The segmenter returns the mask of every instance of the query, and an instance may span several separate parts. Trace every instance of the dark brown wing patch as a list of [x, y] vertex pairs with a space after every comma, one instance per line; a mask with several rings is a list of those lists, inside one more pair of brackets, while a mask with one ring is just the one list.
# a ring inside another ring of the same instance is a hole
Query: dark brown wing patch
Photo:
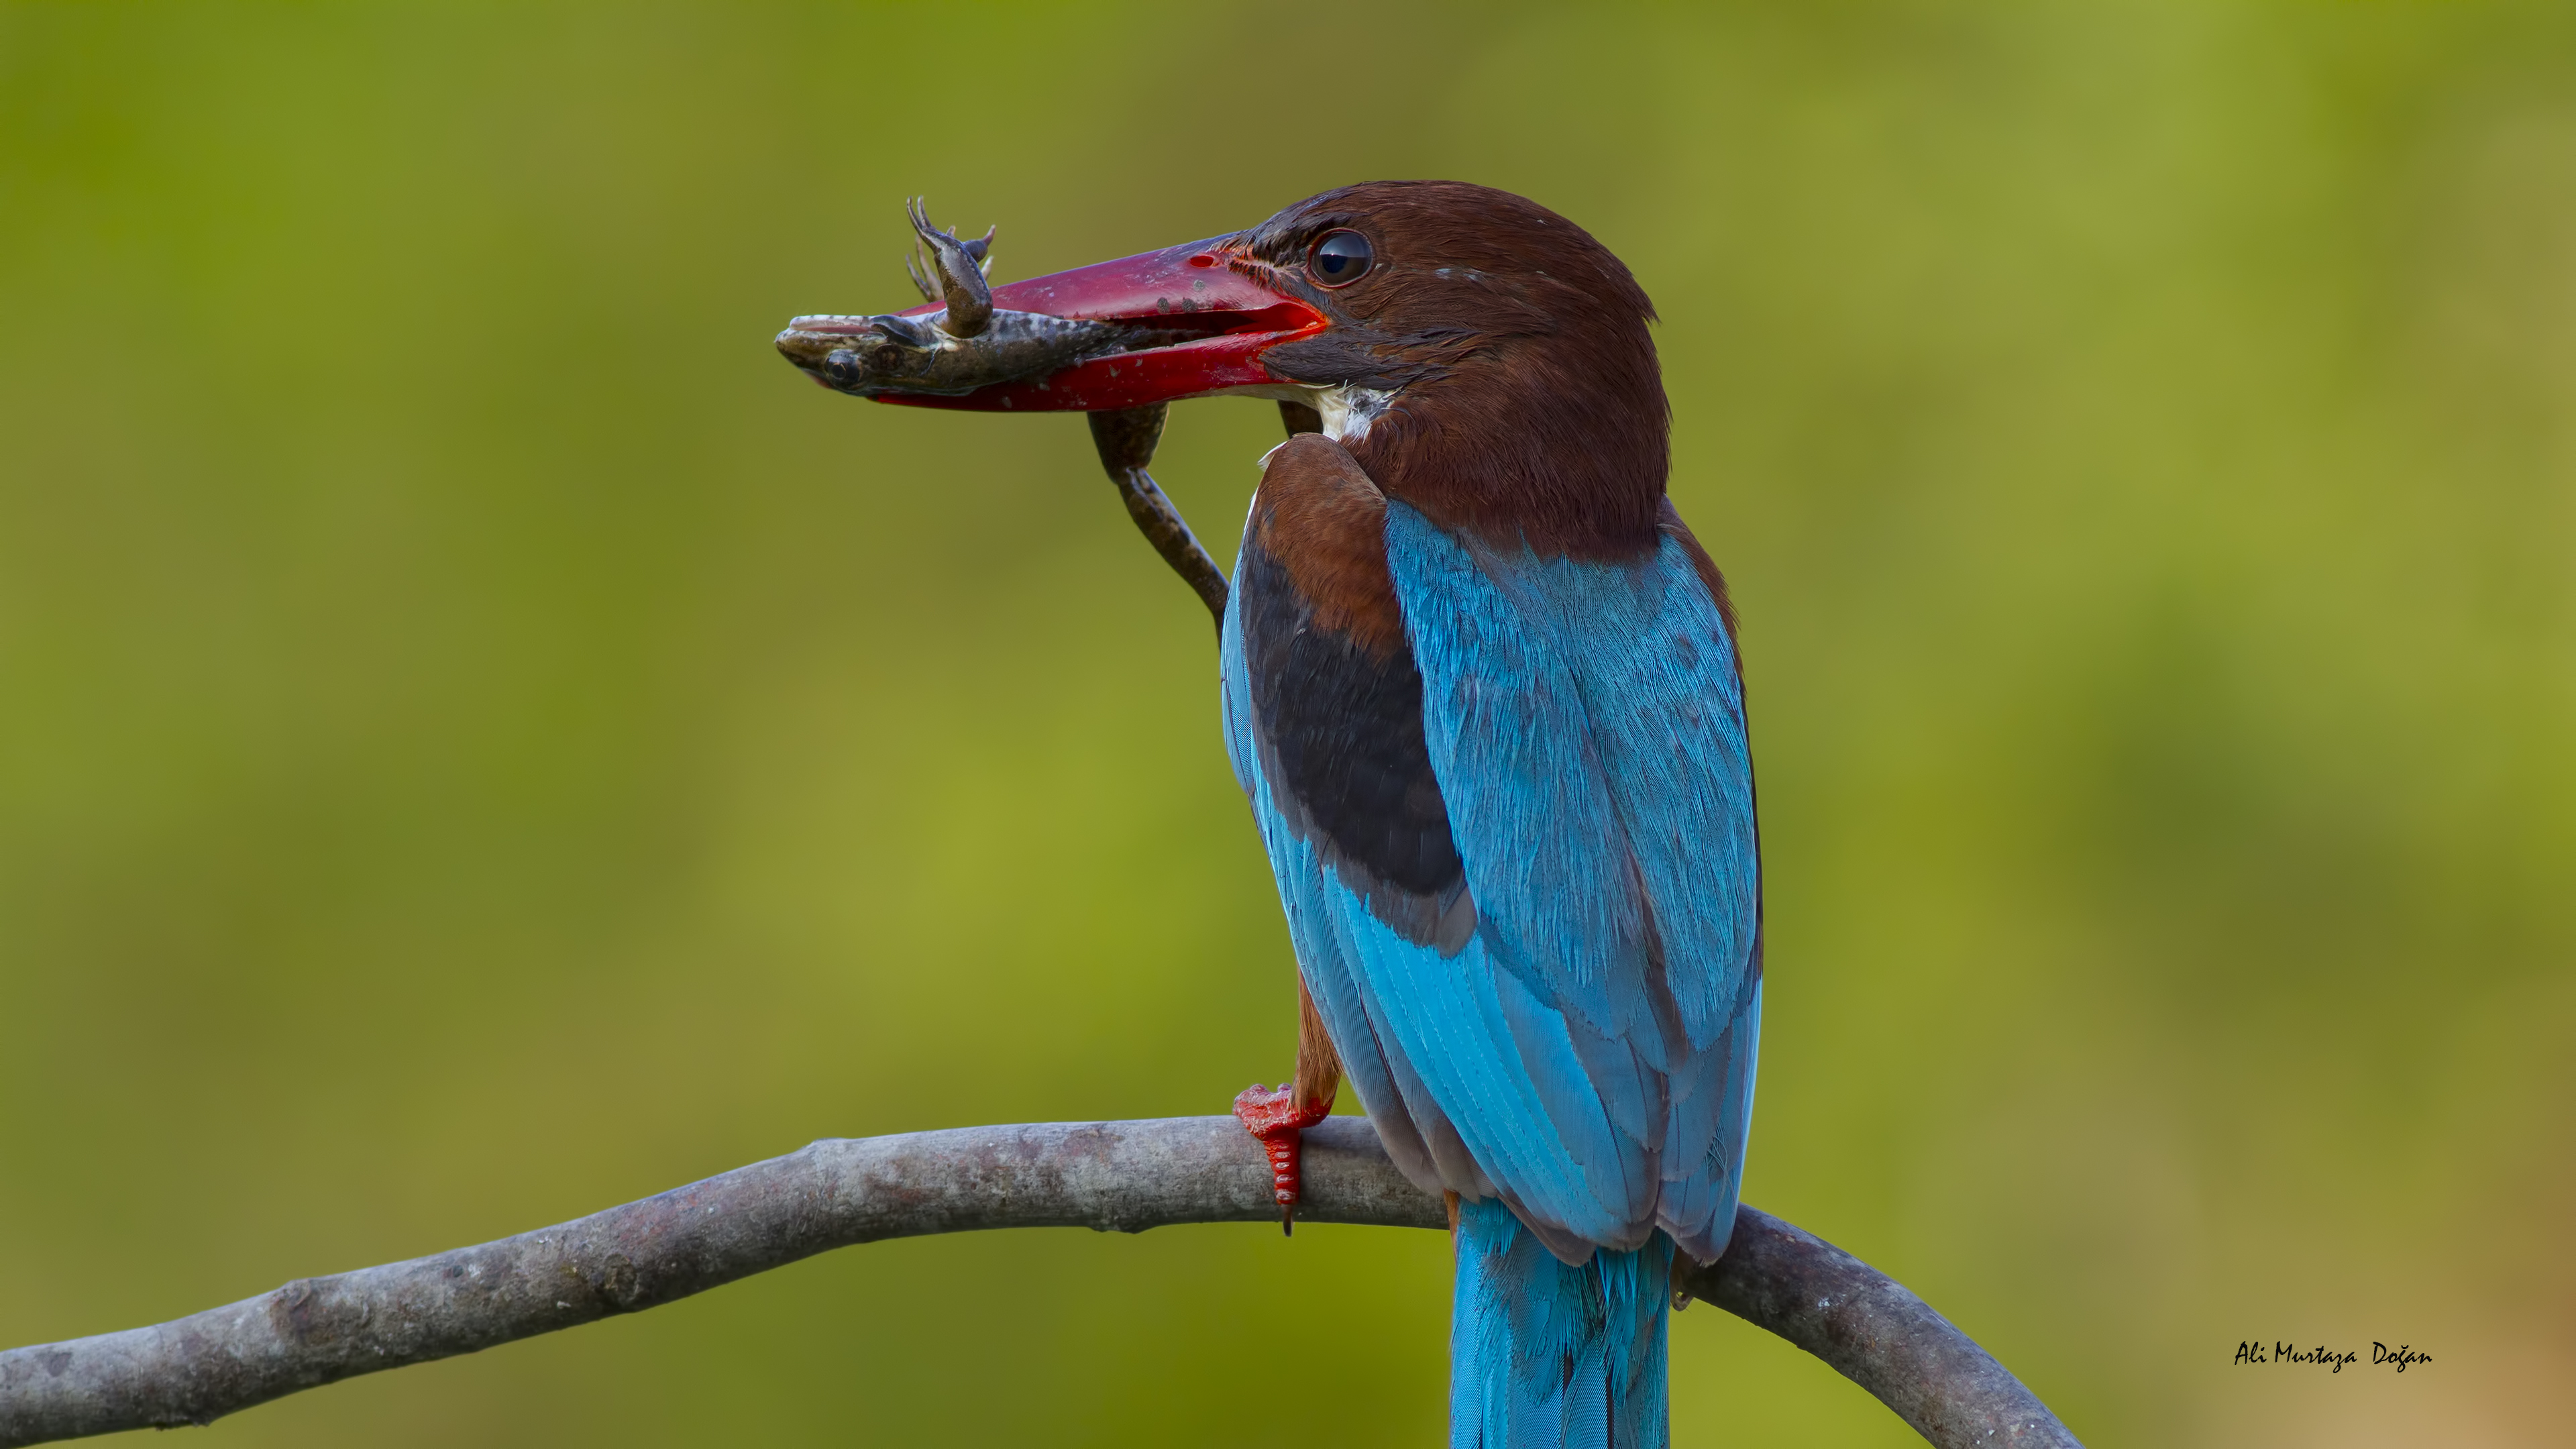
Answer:
[[1473, 935], [1475, 915], [1423, 734], [1421, 678], [1410, 650], [1384, 551], [1385, 500], [1343, 446], [1319, 434], [1301, 434], [1272, 453], [1249, 521], [1238, 575], [1244, 656], [1261, 767], [1291, 828], [1318, 843], [1344, 884], [1405, 938], [1453, 954]]

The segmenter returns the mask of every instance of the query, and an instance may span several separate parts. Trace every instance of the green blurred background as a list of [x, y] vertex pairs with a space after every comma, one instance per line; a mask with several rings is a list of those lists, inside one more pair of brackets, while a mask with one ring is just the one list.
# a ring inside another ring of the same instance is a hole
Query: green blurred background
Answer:
[[[0, 1344], [67, 1338], [171, 1317], [282, 1282], [536, 1227], [826, 1137], [996, 1121], [1208, 1113], [1291, 1057], [1291, 960], [1260, 851], [1220, 752], [1207, 623], [1127, 525], [1076, 421], [868, 407], [806, 385], [768, 347], [788, 315], [904, 304], [902, 198], [999, 236], [997, 276], [1017, 277], [1243, 227], [1324, 186], [1378, 176], [1457, 176], [1524, 192], [1584, 223], [1632, 264], [1660, 306], [1681, 506], [1729, 572], [1745, 616], [1768, 844], [1771, 995], [1747, 1196], [1886, 1267], [1997, 1351], [2093, 1445], [2538, 1445], [2576, 1409], [2576, 587], [2576, 11], [2499, 4], [1847, 3], [1688, 8], [25, 5], [0, 7]], [[1441, 1418], [1448, 1265], [1436, 1234], [1209, 1229], [970, 1236], [845, 1251], [637, 1318], [298, 1396], [189, 1437], [218, 1444], [1431, 1444]], [[1907, 1431], [1821, 1364], [1705, 1307], [1675, 1324], [1676, 1439], [1684, 1444], [1903, 1445]], [[1224, 557], [1277, 418], [1266, 402], [1178, 408], [1157, 471]], [[2243, 1338], [2430, 1349], [2410, 1373], [2231, 1367]], [[1267, 1345], [1315, 1374], [1307, 1408], [1273, 1415], [1245, 1390]]]

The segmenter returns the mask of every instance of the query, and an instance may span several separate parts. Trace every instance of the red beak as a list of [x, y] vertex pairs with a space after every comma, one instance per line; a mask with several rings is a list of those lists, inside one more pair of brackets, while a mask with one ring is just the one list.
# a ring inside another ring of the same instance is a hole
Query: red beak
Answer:
[[[1257, 281], [1268, 269], [1244, 256], [1235, 237], [1227, 236], [1000, 285], [991, 291], [994, 309], [1117, 323], [1168, 332], [1173, 341], [1095, 357], [1044, 375], [989, 385], [959, 396], [886, 393], [877, 400], [908, 405], [974, 410], [1116, 410], [1247, 388], [1282, 385], [1261, 363], [1261, 354], [1279, 343], [1311, 335], [1329, 325], [1322, 313]], [[915, 316], [939, 312], [939, 304], [924, 304], [900, 315]]]

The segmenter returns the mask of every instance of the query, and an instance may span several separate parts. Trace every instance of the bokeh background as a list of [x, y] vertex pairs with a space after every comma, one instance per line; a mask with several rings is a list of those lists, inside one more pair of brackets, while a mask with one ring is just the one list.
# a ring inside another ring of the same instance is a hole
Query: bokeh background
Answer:
[[[997, 276], [1021, 276], [1230, 230], [1340, 181], [1434, 174], [1517, 189], [1584, 223], [1630, 262], [1660, 305], [1681, 506], [1731, 575], [1745, 618], [1768, 851], [1771, 990], [1748, 1197], [1895, 1272], [2001, 1355], [2092, 1445], [2540, 1445], [2576, 1414], [2576, 439], [2576, 12], [2558, 4], [1838, 2], [1687, 7], [18, 4], [0, 7], [0, 1343], [46, 1341], [160, 1320], [284, 1282], [536, 1227], [826, 1137], [983, 1122], [1208, 1113], [1291, 1056], [1291, 961], [1262, 858], [1220, 751], [1206, 620], [1128, 527], [1076, 421], [881, 409], [813, 389], [769, 350], [789, 314], [902, 305], [903, 197], [999, 236]], [[1436, 1234], [1211, 1229], [969, 1236], [849, 1250], [633, 1319], [294, 1397], [189, 1437], [215, 1445], [1430, 1444], [1440, 1435], [1448, 1265]], [[1678, 1443], [1899, 1446], [1902, 1426], [1817, 1362], [1707, 1308], [1675, 1326]], [[1224, 558], [1277, 418], [1266, 402], [1178, 408], [1157, 471]], [[2410, 1373], [2232, 1367], [2241, 1339], [2429, 1349]], [[1284, 1416], [1247, 1392], [1275, 1347], [1314, 1387]]]

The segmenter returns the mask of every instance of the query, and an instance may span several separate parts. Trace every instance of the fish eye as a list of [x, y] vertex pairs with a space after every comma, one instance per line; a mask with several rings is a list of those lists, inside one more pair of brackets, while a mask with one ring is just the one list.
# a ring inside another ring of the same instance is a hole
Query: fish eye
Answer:
[[1337, 229], [1326, 233], [1314, 243], [1310, 256], [1310, 274], [1319, 285], [1334, 289], [1355, 282], [1367, 273], [1373, 262], [1372, 248], [1366, 238], [1355, 230]]

